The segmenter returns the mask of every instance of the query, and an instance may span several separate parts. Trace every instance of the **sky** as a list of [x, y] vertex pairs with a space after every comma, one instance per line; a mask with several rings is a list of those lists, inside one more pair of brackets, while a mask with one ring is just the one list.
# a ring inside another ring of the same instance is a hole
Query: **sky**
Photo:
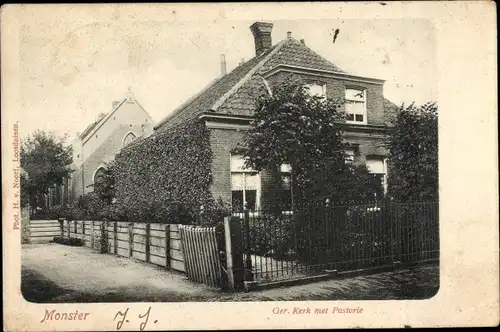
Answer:
[[[243, 59], [248, 60], [255, 55], [253, 36], [249, 28], [254, 21], [246, 20], [137, 21], [110, 20], [83, 24], [59, 22], [24, 24], [20, 34], [20, 56], [21, 138], [39, 129], [71, 137], [82, 131], [102, 113], [110, 112], [113, 101], [124, 98], [129, 86], [138, 101], [149, 113], [155, 122], [160, 121], [178, 106], [220, 75], [220, 55], [225, 54], [228, 73]], [[361, 20], [333, 19], [329, 20], [273, 20], [272, 40], [274, 44], [286, 38], [288, 30], [294, 39], [304, 39], [307, 46], [350, 74], [385, 79], [384, 96], [396, 104], [415, 102], [419, 104], [436, 100], [437, 80], [435, 33], [431, 21], [407, 19], [381, 19]], [[333, 44], [333, 32], [336, 28], [341, 31]]]

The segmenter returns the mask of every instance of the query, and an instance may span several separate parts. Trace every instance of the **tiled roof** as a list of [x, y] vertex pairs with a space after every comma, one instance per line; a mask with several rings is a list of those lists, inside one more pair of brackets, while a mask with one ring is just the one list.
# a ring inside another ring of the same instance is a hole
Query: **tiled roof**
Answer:
[[242, 115], [250, 115], [254, 105], [255, 99], [265, 88], [265, 83], [259, 73], [269, 70], [279, 65], [292, 65], [312, 69], [339, 72], [343, 74], [342, 70], [310, 49], [300, 42], [292, 38], [288, 38], [275, 45], [261, 55], [255, 57], [237, 67], [232, 71], [214, 82], [193, 98], [184, 103], [181, 107], [165, 118], [156, 125], [154, 129], [164, 129], [194, 118], [203, 112], [211, 110], [218, 112]]
[[165, 118], [156, 125], [154, 129], [163, 129], [191, 119], [204, 112], [212, 109], [214, 104], [223, 96], [227, 93], [239, 82], [267, 56], [279, 45], [276, 45], [261, 55], [253, 58], [237, 67], [229, 73], [214, 82], [200, 94], [192, 100], [185, 103], [181, 108], [176, 110], [170, 115]]
[[262, 69], [264, 71], [269, 70], [279, 65], [292, 65], [312, 69], [330, 71], [344, 73], [342, 70], [300, 42], [292, 38], [288, 38], [284, 46], [270, 59], [264, 65]]

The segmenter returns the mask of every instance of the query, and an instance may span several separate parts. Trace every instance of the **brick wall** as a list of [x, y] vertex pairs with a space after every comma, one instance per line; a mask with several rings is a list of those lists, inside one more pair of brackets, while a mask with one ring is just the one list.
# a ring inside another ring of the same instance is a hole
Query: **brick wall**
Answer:
[[[299, 77], [307, 83], [311, 83], [326, 84], [326, 94], [329, 99], [345, 98], [345, 91], [346, 87], [366, 89], [367, 107], [367, 124], [381, 125], [386, 122], [386, 117], [384, 107], [383, 85], [360, 82], [355, 82], [333, 78], [320, 77], [312, 75], [294, 74], [294, 77]], [[280, 72], [268, 78], [272, 85], [278, 84], [286, 79], [291, 74], [283, 72]]]
[[[231, 204], [231, 181], [230, 160], [231, 152], [243, 138], [245, 132], [241, 131], [226, 129], [211, 129], [210, 139], [213, 153], [212, 172], [212, 183], [211, 190], [212, 194], [215, 199], [220, 198], [228, 204]], [[279, 181], [279, 174], [276, 173], [276, 170], [268, 170], [260, 172], [261, 182], [261, 195], [260, 202], [261, 206], [276, 203], [281, 193], [281, 185]]]
[[210, 134], [210, 141], [213, 153], [212, 170], [212, 180], [211, 191], [214, 198], [216, 199], [220, 197], [225, 202], [229, 204], [231, 203], [231, 186], [230, 163], [231, 150], [235, 148], [238, 143], [243, 139], [244, 132], [235, 130], [225, 129], [211, 129]]

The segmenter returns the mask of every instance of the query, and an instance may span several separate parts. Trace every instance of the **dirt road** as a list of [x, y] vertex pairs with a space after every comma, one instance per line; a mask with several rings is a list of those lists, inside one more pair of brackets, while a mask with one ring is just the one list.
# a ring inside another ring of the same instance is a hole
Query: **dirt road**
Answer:
[[302, 285], [244, 293], [228, 294], [207, 286], [190, 282], [183, 274], [172, 272], [156, 266], [113, 255], [95, 253], [91, 249], [82, 247], [73, 247], [56, 244], [45, 244], [41, 245], [22, 245], [22, 289], [26, 300], [34, 302], [167, 302], [204, 301], [261, 301], [304, 300], [393, 299], [428, 298], [434, 295], [439, 287], [439, 266], [425, 266], [413, 269], [340, 280], [330, 280]]

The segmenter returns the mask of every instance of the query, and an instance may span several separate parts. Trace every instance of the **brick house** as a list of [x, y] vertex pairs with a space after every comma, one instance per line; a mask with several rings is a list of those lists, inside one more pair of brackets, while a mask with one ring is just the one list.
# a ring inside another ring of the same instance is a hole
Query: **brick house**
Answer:
[[[66, 192], [68, 201], [72, 201], [82, 195], [93, 191], [93, 185], [97, 177], [101, 175], [108, 162], [112, 161], [119, 150], [137, 138], [150, 133], [153, 131], [153, 121], [149, 114], [139, 103], [134, 97], [130, 89], [125, 98], [119, 101], [114, 101], [110, 111], [106, 113], [101, 113], [96, 121], [87, 126], [87, 128], [72, 141], [73, 153], [73, 162], [72, 167], [74, 171], [66, 186], [57, 189], [62, 192]], [[64, 202], [55, 200], [59, 204]]]
[[309, 86], [311, 93], [319, 94], [329, 98], [341, 97], [347, 99], [344, 108], [349, 117], [345, 127], [345, 136], [352, 148], [347, 152], [357, 163], [366, 163], [370, 171], [380, 176], [382, 188], [386, 186], [387, 166], [385, 157], [387, 152], [382, 143], [388, 132], [388, 125], [395, 111], [395, 105], [384, 98], [383, 91], [384, 81], [379, 79], [357, 76], [345, 72], [307, 47], [303, 40], [297, 41], [289, 32], [285, 39], [273, 45], [271, 38], [273, 23], [257, 22], [249, 27], [254, 37], [256, 56], [246, 62], [242, 62], [233, 70], [226, 74], [225, 62], [221, 62], [222, 76], [211, 83], [199, 93], [187, 101], [154, 126], [155, 131], [160, 131], [197, 118], [203, 119], [206, 127], [210, 129], [210, 144], [213, 151], [211, 192], [215, 198], [220, 198], [238, 208], [246, 201], [250, 209], [256, 209], [265, 201], [271, 201], [272, 194], [278, 187], [285, 191], [289, 189], [289, 168], [284, 164], [280, 170], [271, 170], [258, 173], [243, 167], [243, 160], [241, 156], [230, 154], [241, 140], [251, 120], [256, 94], [267, 89], [291, 74], [299, 76]]

